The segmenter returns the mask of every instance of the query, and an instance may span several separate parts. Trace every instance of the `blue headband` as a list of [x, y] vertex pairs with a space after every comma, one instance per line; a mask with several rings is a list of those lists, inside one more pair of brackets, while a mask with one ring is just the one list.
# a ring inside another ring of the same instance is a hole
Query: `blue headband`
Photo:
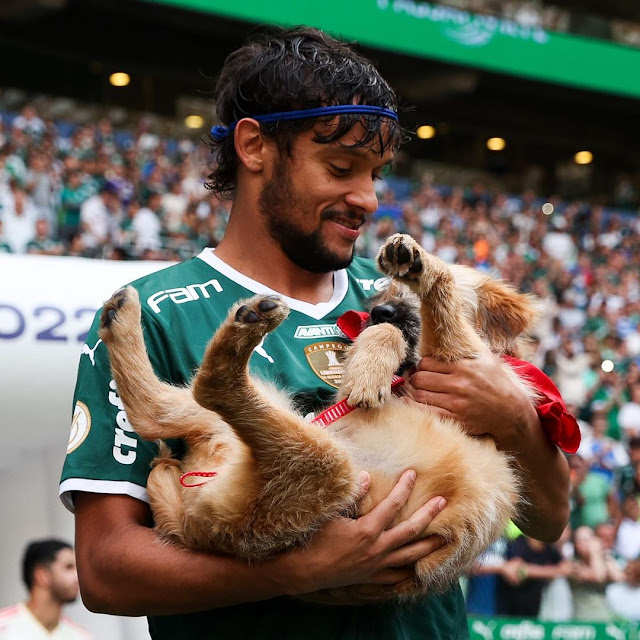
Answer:
[[[398, 116], [396, 112], [391, 109], [383, 107], [371, 105], [359, 105], [351, 104], [349, 105], [335, 105], [274, 113], [254, 116], [247, 116], [259, 122], [270, 123], [285, 120], [295, 120], [318, 117], [337, 114], [349, 114], [353, 113], [370, 114], [388, 117], [398, 122]], [[223, 140], [234, 131], [238, 121], [234, 121], [228, 126], [217, 125], [211, 128], [211, 136], [215, 142], [219, 142]]]

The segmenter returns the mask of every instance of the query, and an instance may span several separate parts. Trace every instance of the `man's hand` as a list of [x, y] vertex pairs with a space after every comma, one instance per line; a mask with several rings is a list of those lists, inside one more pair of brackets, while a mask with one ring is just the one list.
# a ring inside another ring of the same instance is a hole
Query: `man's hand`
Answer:
[[428, 357], [422, 358], [409, 382], [416, 389], [415, 396], [416, 400], [431, 407], [442, 415], [457, 418], [469, 434], [477, 436], [488, 434], [494, 437], [501, 448], [512, 450], [517, 448], [517, 433], [533, 421], [538, 421], [535, 409], [526, 394], [516, 386], [505, 371], [501, 362], [487, 347], [477, 359], [447, 363]]
[[447, 503], [442, 497], [434, 497], [405, 521], [391, 527], [392, 523], [408, 499], [415, 482], [415, 471], [406, 471], [387, 497], [369, 513], [357, 519], [340, 518], [329, 523], [315, 535], [306, 547], [287, 554], [283, 577], [290, 581], [286, 588], [291, 595], [307, 593], [321, 589], [341, 587], [354, 584], [397, 584], [414, 576], [414, 564], [443, 545], [443, 540], [438, 536], [421, 537], [425, 530]]

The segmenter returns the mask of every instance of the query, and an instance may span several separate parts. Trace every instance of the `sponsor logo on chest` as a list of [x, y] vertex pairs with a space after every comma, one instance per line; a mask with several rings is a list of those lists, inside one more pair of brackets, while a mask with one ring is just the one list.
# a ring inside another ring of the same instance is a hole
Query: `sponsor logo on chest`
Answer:
[[317, 325], [309, 325], [297, 326], [294, 337], [298, 339], [316, 339], [321, 338], [344, 337], [342, 331], [338, 328], [336, 324], [321, 324]]
[[182, 304], [195, 301], [204, 298], [211, 298], [210, 291], [212, 290], [219, 294], [224, 291], [218, 280], [213, 279], [204, 283], [187, 285], [186, 287], [173, 288], [156, 292], [147, 298], [147, 303], [152, 310], [157, 314], [161, 312], [160, 303], [164, 301], [169, 300], [176, 304]]

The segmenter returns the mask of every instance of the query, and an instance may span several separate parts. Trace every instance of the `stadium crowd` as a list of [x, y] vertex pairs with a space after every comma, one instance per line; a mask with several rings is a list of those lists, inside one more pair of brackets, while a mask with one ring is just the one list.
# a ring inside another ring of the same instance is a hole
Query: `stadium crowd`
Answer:
[[[510, 532], [483, 557], [468, 579], [467, 600], [470, 613], [533, 616], [557, 620], [640, 619], [640, 218], [631, 211], [608, 209], [583, 201], [567, 201], [530, 192], [517, 195], [492, 191], [479, 182], [467, 188], [387, 177], [377, 184], [380, 208], [363, 226], [357, 247], [359, 254], [372, 257], [384, 239], [396, 231], [409, 232], [427, 249], [449, 262], [463, 263], [498, 276], [539, 297], [544, 314], [533, 338], [532, 361], [555, 381], [569, 407], [581, 424], [582, 442], [578, 453], [569, 459], [572, 471], [572, 520], [559, 544], [549, 545]], [[27, 104], [20, 114], [5, 114], [0, 125], [0, 251], [110, 259], [185, 260], [218, 243], [224, 231], [230, 206], [205, 190], [202, 183], [210, 159], [206, 145], [188, 139], [170, 140], [157, 135], [142, 121], [136, 131], [116, 131], [107, 118], [92, 124], [75, 126], [41, 119], [33, 105]]]

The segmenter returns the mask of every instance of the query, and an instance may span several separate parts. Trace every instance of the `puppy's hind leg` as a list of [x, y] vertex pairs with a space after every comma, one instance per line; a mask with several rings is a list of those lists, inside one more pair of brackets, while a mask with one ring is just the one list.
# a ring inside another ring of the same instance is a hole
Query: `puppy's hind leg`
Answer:
[[118, 393], [125, 407], [128, 419], [140, 437], [150, 441], [162, 438], [190, 438], [206, 432], [210, 433], [216, 421], [214, 416], [196, 403], [188, 389], [180, 388], [161, 382], [156, 376], [146, 351], [141, 324], [141, 309], [137, 291], [131, 286], [116, 292], [104, 305], [101, 317], [99, 335], [107, 347], [112, 372]]
[[158, 455], [152, 463], [152, 469], [148, 478], [147, 487], [150, 503], [154, 516], [154, 524], [163, 539], [189, 545], [185, 537], [185, 511], [182, 496], [180, 490], [180, 478], [182, 471], [180, 461], [172, 457], [169, 448], [164, 443], [160, 443]]
[[262, 479], [261, 495], [257, 502], [252, 526], [257, 530], [263, 529], [266, 536], [281, 536], [285, 531], [304, 536], [324, 521], [351, 507], [358, 493], [357, 475], [347, 455], [325, 431], [307, 424], [281, 401], [273, 398], [278, 393], [252, 381], [248, 372], [249, 358], [266, 333], [279, 325], [289, 312], [287, 306], [276, 297], [257, 296], [234, 307], [207, 347], [202, 365], [193, 382], [194, 398], [204, 406], [219, 413], [244, 443], [248, 445], [255, 461], [257, 472]]
[[426, 251], [412, 238], [405, 234], [395, 234], [387, 240], [378, 253], [377, 260], [382, 271], [408, 285], [420, 297], [422, 322], [420, 354], [432, 356], [440, 360], [451, 362], [478, 356], [483, 346], [481, 340], [464, 314], [462, 302], [452, 272], [444, 261]]

